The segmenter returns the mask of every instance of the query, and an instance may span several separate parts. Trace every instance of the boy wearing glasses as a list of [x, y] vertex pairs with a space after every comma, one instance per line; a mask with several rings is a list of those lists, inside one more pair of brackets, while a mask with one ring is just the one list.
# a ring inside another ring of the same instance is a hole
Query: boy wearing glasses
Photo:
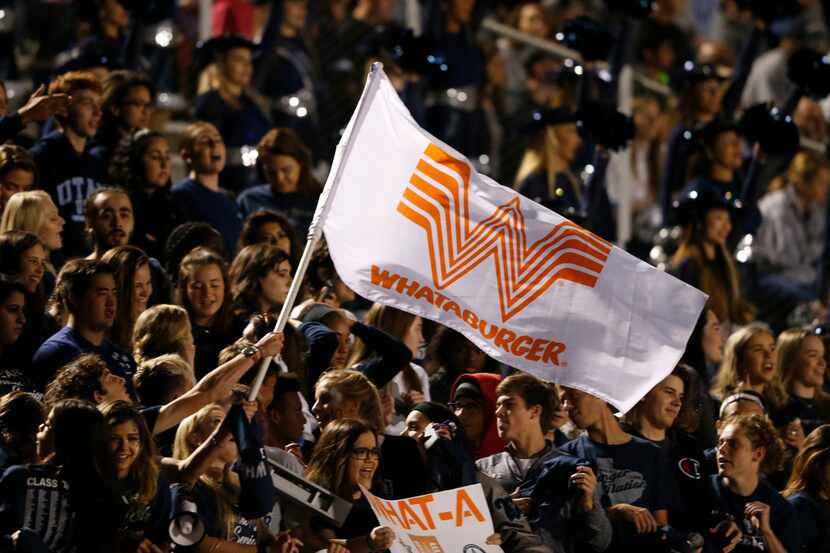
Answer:
[[67, 257], [82, 256], [90, 253], [84, 238], [84, 206], [87, 199], [98, 188], [106, 182], [107, 172], [106, 162], [92, 149], [92, 139], [98, 130], [101, 119], [101, 103], [102, 87], [95, 75], [87, 71], [71, 71], [56, 78], [49, 86], [49, 94], [66, 94], [70, 96], [68, 112], [64, 115], [59, 113], [54, 116], [59, 128], [34, 144], [31, 153], [37, 166], [39, 186], [49, 193], [66, 223], [64, 228], [62, 253]]
[[242, 228], [242, 218], [237, 206], [229, 192], [220, 187], [219, 174], [225, 166], [226, 158], [226, 150], [224, 142], [219, 132], [214, 125], [204, 122], [195, 122], [186, 127], [182, 143], [181, 154], [189, 170], [188, 178], [174, 185], [171, 190], [173, 203], [185, 222], [194, 221], [206, 222], [218, 230], [222, 236], [226, 251], [231, 255], [235, 253], [238, 239]]

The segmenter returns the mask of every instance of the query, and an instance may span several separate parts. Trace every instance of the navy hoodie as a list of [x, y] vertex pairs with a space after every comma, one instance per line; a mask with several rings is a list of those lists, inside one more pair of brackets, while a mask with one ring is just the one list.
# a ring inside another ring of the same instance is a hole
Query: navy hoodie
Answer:
[[106, 183], [106, 164], [101, 158], [90, 151], [91, 143], [87, 142], [87, 149], [80, 155], [75, 152], [68, 139], [63, 133], [56, 131], [44, 137], [35, 144], [30, 151], [37, 165], [39, 186], [50, 194], [61, 215], [65, 220], [62, 252], [67, 258], [87, 255], [90, 247], [85, 243], [84, 227], [84, 205], [87, 199], [98, 188]]

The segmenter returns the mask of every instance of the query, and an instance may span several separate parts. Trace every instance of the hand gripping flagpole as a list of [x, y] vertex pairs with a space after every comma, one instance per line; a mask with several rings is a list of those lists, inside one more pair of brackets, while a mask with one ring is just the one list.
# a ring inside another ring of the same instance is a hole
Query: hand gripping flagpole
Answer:
[[[343, 160], [348, 159], [353, 145], [353, 137], [357, 135], [378, 87], [383, 71], [383, 63], [373, 62], [367, 82], [355, 112], [335, 152], [332, 169], [319, 199], [307, 236], [307, 242], [273, 331], [278, 333], [284, 329], [295, 301], [312, 255], [318, 244], [322, 234], [322, 229], [340, 181], [343, 168]], [[249, 402], [256, 400], [272, 357], [262, 358], [258, 372], [254, 380], [248, 398]]]

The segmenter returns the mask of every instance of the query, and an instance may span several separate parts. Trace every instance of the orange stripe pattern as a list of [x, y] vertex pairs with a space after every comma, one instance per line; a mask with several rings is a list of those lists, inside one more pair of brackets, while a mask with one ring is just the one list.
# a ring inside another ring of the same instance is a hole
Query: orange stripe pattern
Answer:
[[612, 249], [611, 245], [597, 236], [566, 220], [558, 224], [546, 235], [528, 246], [525, 231], [525, 222], [520, 206], [520, 198], [516, 196], [476, 223], [469, 207], [470, 185], [470, 168], [467, 162], [453, 156], [431, 143], [419, 161], [397, 208], [398, 212], [422, 228], [426, 233], [433, 281], [437, 289], [446, 289], [492, 256], [496, 271], [502, 320], [507, 322], [533, 302], [558, 280], [565, 280], [594, 288]]

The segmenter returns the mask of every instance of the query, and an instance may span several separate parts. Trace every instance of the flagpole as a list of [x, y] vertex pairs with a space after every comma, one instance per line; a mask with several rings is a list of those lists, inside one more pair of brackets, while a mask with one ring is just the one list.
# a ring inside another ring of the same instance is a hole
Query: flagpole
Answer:
[[[381, 62], [374, 62], [369, 73], [368, 80], [352, 120], [346, 131], [346, 142], [338, 144], [333, 161], [333, 166], [318, 202], [313, 219], [309, 227], [306, 246], [296, 268], [292, 282], [275, 325], [273, 332], [279, 332], [284, 329], [294, 305], [311, 258], [322, 236], [322, 228], [330, 209], [331, 202], [339, 185], [343, 169], [343, 160], [348, 158], [353, 146], [353, 139], [359, 130], [378, 87], [383, 67]], [[248, 401], [255, 401], [273, 357], [262, 358], [258, 372], [251, 386]]]

